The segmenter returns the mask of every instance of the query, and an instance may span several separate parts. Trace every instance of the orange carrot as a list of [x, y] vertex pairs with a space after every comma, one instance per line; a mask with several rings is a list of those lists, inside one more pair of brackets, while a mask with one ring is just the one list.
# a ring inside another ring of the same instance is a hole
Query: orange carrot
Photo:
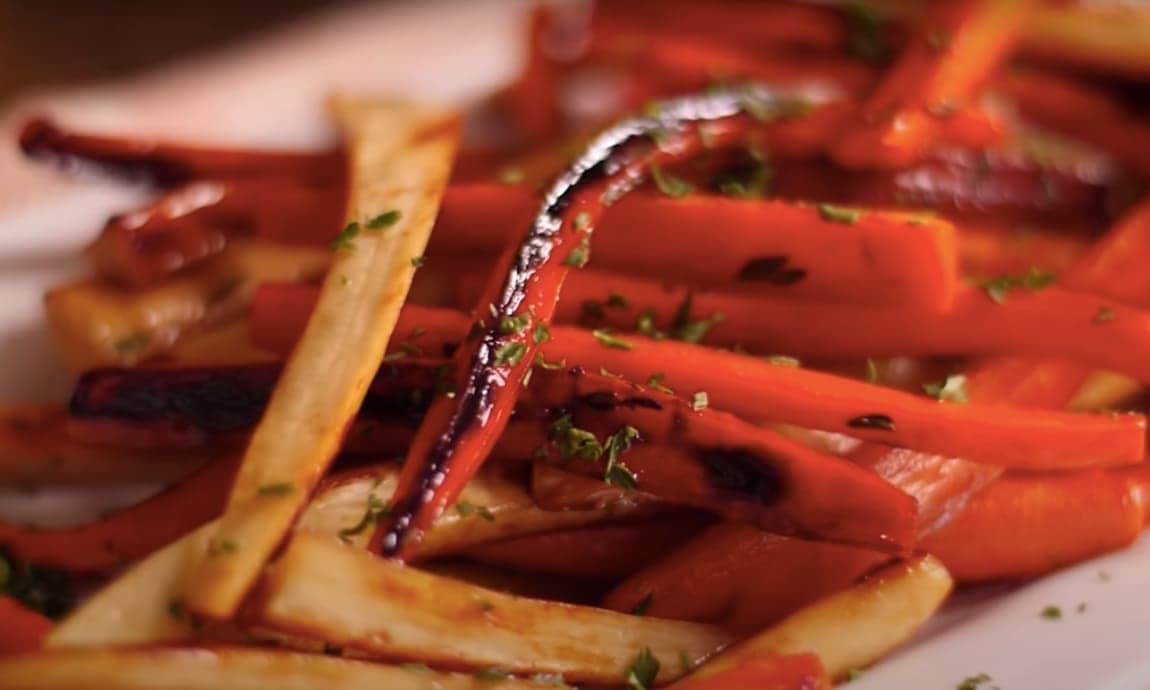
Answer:
[[1144, 506], [1137, 500], [1130, 482], [1123, 475], [1099, 471], [1086, 471], [1069, 474], [1030, 475], [1006, 474], [973, 499], [967, 509], [950, 524], [923, 540], [922, 548], [938, 556], [958, 581], [967, 582], [1033, 577], [1129, 545], [1139, 536], [1144, 524]]
[[[954, 228], [946, 221], [902, 213], [859, 211], [773, 201], [754, 202], [700, 195], [675, 200], [654, 193], [636, 192], [613, 205], [605, 215], [595, 241], [592, 265], [658, 277], [671, 275], [693, 285], [738, 285], [757, 293], [835, 299], [842, 301], [938, 307], [948, 304], [957, 285], [957, 246]], [[432, 252], [464, 254], [495, 250], [518, 233], [538, 204], [523, 192], [494, 185], [462, 185], [449, 188], [430, 247]], [[708, 246], [706, 261], [700, 260], [696, 248]]]
[[1034, 0], [941, 0], [931, 3], [918, 31], [864, 108], [859, 126], [845, 134], [833, 151], [836, 160], [844, 166], [862, 168], [904, 168], [920, 159], [931, 147], [940, 128], [939, 122], [960, 107], [971, 104], [979, 89], [1013, 50]]
[[833, 684], [817, 655], [811, 653], [790, 655], [753, 656], [739, 662], [735, 667], [701, 678], [690, 676], [670, 686], [670, 690], [832, 690]]
[[[559, 325], [551, 329], [554, 338], [541, 349], [548, 362], [564, 361], [597, 370], [601, 367], [634, 381], [646, 381], [653, 375], [662, 374], [661, 384], [688, 395], [705, 390], [711, 405], [752, 421], [781, 421], [805, 427], [839, 432], [892, 445], [975, 459], [1007, 467], [1038, 468], [1124, 465], [1139, 462], [1143, 456], [1145, 419], [1138, 415], [1081, 415], [940, 402], [878, 386], [677, 341], [628, 336], [620, 348], [602, 344], [605, 335]], [[253, 304], [254, 323], [273, 324], [255, 335], [258, 343], [290, 344], [292, 325], [279, 323], [264, 305], [264, 295], [280, 291], [281, 297], [293, 292], [299, 306], [288, 309], [294, 319], [307, 312], [308, 288], [264, 287]], [[405, 308], [396, 332], [405, 334], [427, 322], [426, 339], [447, 330], [449, 320], [457, 319], [456, 334], [467, 330], [467, 319], [456, 312], [411, 306]]]
[[886, 554], [856, 547], [785, 538], [736, 523], [724, 523], [712, 527], [667, 556], [638, 572], [615, 588], [604, 600], [603, 606], [620, 611], [629, 611], [649, 600], [648, 613], [656, 617], [719, 623], [741, 632], [750, 632], [765, 627], [818, 598], [849, 585], [870, 569], [889, 558]]
[[0, 543], [6, 544], [12, 554], [21, 560], [45, 566], [80, 572], [105, 572], [142, 557], [216, 516], [221, 511], [237, 465], [234, 457], [222, 457], [210, 462], [191, 476], [159, 494], [140, 503], [90, 523], [67, 528], [35, 528], [0, 521]]
[[12, 597], [0, 595], [0, 625], [4, 629], [0, 633], [0, 656], [32, 652], [40, 649], [45, 638], [52, 631], [53, 625], [51, 620], [28, 608]]
[[697, 516], [664, 516], [640, 522], [594, 526], [492, 542], [471, 548], [465, 554], [479, 561], [523, 571], [549, 574], [598, 578], [620, 578], [629, 575], [673, 548], [689, 540], [699, 532], [702, 522]]
[[[555, 320], [625, 331], [657, 332], [721, 347], [742, 347], [754, 353], [784, 353], [802, 358], [837, 360], [869, 357], [1022, 354], [1057, 357], [1122, 373], [1150, 383], [1150, 365], [1138, 354], [1150, 350], [1150, 312], [1123, 306], [1110, 300], [1055, 288], [991, 291], [1001, 302], [979, 287], [959, 290], [953, 306], [945, 311], [798, 301], [783, 298], [700, 292], [606, 272], [582, 272], [569, 278]], [[1050, 339], [1052, 330], [1061, 337]]]

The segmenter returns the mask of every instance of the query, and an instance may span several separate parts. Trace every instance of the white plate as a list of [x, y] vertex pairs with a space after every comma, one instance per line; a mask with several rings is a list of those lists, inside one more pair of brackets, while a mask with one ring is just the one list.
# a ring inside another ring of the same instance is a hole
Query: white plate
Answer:
[[[118, 132], [147, 132], [204, 141], [262, 146], [315, 146], [328, 138], [320, 107], [323, 94], [333, 88], [459, 101], [472, 100], [512, 77], [519, 49], [520, 2], [425, 2], [341, 10], [293, 26], [261, 40], [201, 60], [167, 68], [132, 82], [37, 97], [36, 109], [50, 108], [69, 124]], [[964, 678], [985, 672], [993, 678], [983, 689], [1022, 690], [1148, 690], [1150, 684], [1150, 540], [1135, 547], [1020, 587], [966, 592], [910, 644], [848, 686], [860, 690], [953, 690]], [[141, 192], [99, 184], [76, 185], [45, 181], [48, 177], [18, 161], [9, 148], [0, 157], [0, 271], [0, 348], [5, 366], [0, 367], [0, 400], [61, 400], [70, 387], [45, 332], [40, 304], [44, 287], [84, 269], [78, 253], [108, 214], [137, 202]], [[1039, 614], [1048, 604], [1061, 606], [1064, 619], [1052, 622]], [[18, 508], [11, 494], [0, 494], [0, 511], [11, 513]], [[1, 134], [11, 141], [15, 119], [10, 113]]]

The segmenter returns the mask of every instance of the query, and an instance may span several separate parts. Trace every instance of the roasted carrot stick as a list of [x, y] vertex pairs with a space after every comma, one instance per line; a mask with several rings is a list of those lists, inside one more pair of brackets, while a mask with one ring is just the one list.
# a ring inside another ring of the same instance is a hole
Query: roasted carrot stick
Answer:
[[1140, 504], [1129, 481], [1123, 475], [1098, 471], [1087, 471], [1070, 474], [1034, 475], [1006, 474], [972, 499], [968, 508], [951, 523], [923, 541], [922, 548], [938, 556], [958, 581], [967, 582], [1033, 577], [1129, 545], [1139, 536], [1144, 524], [1144, 506]]
[[[1060, 278], [1061, 283], [1069, 288], [1097, 294], [1102, 298], [1135, 305], [1150, 305], [1150, 276], [1141, 268], [1150, 257], [1150, 200], [1146, 200], [1127, 212], [1112, 229]], [[978, 400], [998, 400], [1023, 405], [1052, 408], [1064, 407], [1091, 372], [1087, 367], [1059, 360], [1048, 359], [1023, 361], [1015, 359], [997, 360], [979, 363], [968, 372], [967, 387], [972, 398]], [[1109, 312], [1100, 311], [1098, 316], [1104, 325], [1108, 323]]]
[[817, 655], [809, 653], [790, 655], [766, 655], [747, 658], [734, 667], [715, 674], [699, 678], [690, 676], [670, 686], [672, 690], [831, 690], [833, 684]]
[[916, 162], [930, 149], [940, 127], [938, 122], [952, 113], [955, 108], [970, 104], [980, 88], [1012, 52], [1034, 0], [944, 0], [931, 3], [918, 31], [864, 108], [859, 126], [847, 132], [833, 150], [834, 158], [843, 166], [861, 168], [901, 168]]
[[698, 534], [704, 522], [697, 516], [665, 516], [632, 523], [599, 525], [487, 543], [468, 549], [465, 554], [479, 561], [523, 571], [560, 575], [610, 579], [626, 577]]
[[20, 147], [28, 157], [53, 160], [68, 169], [91, 165], [107, 173], [128, 178], [149, 180], [161, 186], [170, 186], [187, 182], [193, 179], [223, 179], [274, 176], [292, 177], [320, 184], [338, 182], [344, 178], [344, 166], [341, 153], [332, 151], [308, 153], [221, 149], [199, 147], [140, 139], [74, 133], [61, 129], [49, 120], [35, 119], [25, 123], [20, 135]]
[[[596, 236], [595, 265], [658, 277], [672, 275], [692, 285], [739, 285], [763, 294], [827, 298], [843, 301], [940, 307], [948, 303], [956, 287], [956, 237], [953, 227], [943, 220], [898, 213], [858, 211], [772, 201], [750, 202], [711, 196], [692, 196], [677, 200], [653, 193], [638, 192], [617, 202], [603, 218], [601, 233]], [[494, 185], [455, 186], [448, 191], [430, 247], [432, 252], [463, 253], [492, 250], [511, 239], [528, 220], [536, 204], [526, 193]], [[705, 262], [696, 254], [699, 246], [709, 247]], [[718, 231], [724, 241], [714, 242]]]
[[53, 628], [52, 620], [26, 607], [15, 599], [8, 596], [0, 595], [0, 625], [4, 629], [0, 636], [0, 656], [30, 652], [40, 649], [43, 641]]
[[[622, 347], [602, 344], [605, 335], [568, 327], [554, 327], [551, 341], [542, 348], [546, 361], [579, 364], [596, 371], [601, 367], [635, 381], [646, 381], [653, 375], [662, 374], [661, 383], [684, 394], [706, 391], [711, 405], [752, 421], [781, 421], [805, 427], [834, 431], [887, 444], [974, 459], [1006, 467], [1045, 468], [1124, 465], [1139, 462], [1143, 455], [1145, 419], [1137, 415], [1073, 415], [1065, 413], [1026, 411], [1012, 408], [944, 403], [856, 381], [676, 341], [627, 336]], [[416, 328], [429, 313], [427, 339], [450, 318], [450, 312], [408, 306], [401, 318], [399, 333]], [[291, 325], [269, 329], [269, 336], [257, 335], [257, 342], [292, 341], [286, 334]], [[301, 300], [293, 312], [306, 314], [306, 289], [291, 289]], [[275, 321], [274, 315], [264, 314], [257, 321]], [[257, 315], [263, 309], [258, 298], [253, 309]], [[467, 328], [460, 316], [457, 329]]]
[[718, 623], [741, 632], [758, 630], [778, 620], [804, 605], [846, 586], [889, 557], [879, 552], [848, 546], [786, 538], [764, 532], [747, 525], [724, 523], [712, 527], [658, 561], [637, 572], [605, 596], [604, 607], [630, 612], [642, 602], [649, 601], [647, 613], [657, 617]]
[[[868, 357], [1012, 354], [1059, 357], [1095, 367], [1114, 370], [1150, 383], [1150, 367], [1138, 354], [1150, 349], [1150, 312], [1126, 307], [1105, 299], [1052, 287], [1037, 291], [1026, 288], [994, 293], [999, 302], [984, 289], [970, 287], [959, 290], [953, 307], [941, 312], [892, 307], [855, 306], [711, 292], [693, 292], [684, 287], [627, 277], [619, 274], [587, 271], [570, 277], [556, 315], [556, 321], [624, 331], [636, 330], [695, 340], [718, 347], [742, 347], [757, 354], [783, 353], [802, 358], [830, 360]], [[1060, 338], [1049, 338], [1050, 331], [1060, 333]]]
[[237, 465], [236, 458], [224, 456], [213, 460], [184, 480], [151, 498], [96, 521], [75, 527], [44, 529], [0, 522], [0, 540], [18, 559], [46, 566], [80, 572], [106, 572], [146, 555], [214, 517], [221, 511]]

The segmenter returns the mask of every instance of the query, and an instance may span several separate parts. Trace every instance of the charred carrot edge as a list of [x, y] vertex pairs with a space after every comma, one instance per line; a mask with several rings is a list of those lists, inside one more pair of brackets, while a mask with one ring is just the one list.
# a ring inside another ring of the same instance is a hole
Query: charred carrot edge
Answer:
[[[830, 360], [872, 357], [1014, 354], [1059, 357], [1095, 367], [1120, 372], [1150, 383], [1150, 368], [1140, 353], [1150, 350], [1150, 313], [1091, 295], [1075, 293], [1053, 287], [1037, 291], [1022, 288], [1001, 296], [1001, 304], [981, 288], [965, 288], [958, 293], [954, 305], [946, 312], [825, 303], [701, 291], [608, 273], [585, 271], [569, 277], [556, 313], [556, 321], [626, 331], [641, 329], [721, 347], [741, 347], [756, 353], [784, 353], [803, 358]], [[1061, 334], [1057, 339], [1048, 337], [1051, 331]]]
[[918, 31], [864, 108], [860, 127], [846, 133], [833, 149], [834, 158], [845, 167], [900, 168], [916, 162], [930, 147], [940, 129], [939, 121], [951, 114], [955, 108], [969, 104], [978, 89], [1010, 54], [1035, 0], [945, 0], [931, 4]]
[[1051, 475], [1005, 475], [972, 499], [968, 508], [952, 523], [924, 540], [921, 547], [940, 558], [958, 581], [968, 582], [1034, 577], [1128, 545], [1138, 537], [1144, 526], [1144, 507], [1133, 495], [1131, 485], [1123, 475], [1099, 471], [1087, 471], [1078, 473]]
[[[653, 375], [661, 374], [660, 383], [686, 395], [705, 390], [711, 405], [752, 421], [782, 421], [805, 427], [839, 432], [884, 444], [973, 459], [1001, 466], [1033, 469], [1125, 465], [1140, 462], [1144, 448], [1144, 418], [1138, 415], [1084, 415], [993, 406], [946, 403], [860, 382], [677, 341], [627, 336], [621, 348], [602, 344], [603, 336], [574, 327], [552, 327], [553, 339], [542, 348], [546, 361], [580, 364], [594, 371], [601, 367], [635, 381], [646, 381]], [[453, 341], [448, 332], [451, 311], [405, 306], [398, 332], [410, 331], [426, 321], [428, 343], [437, 336]], [[260, 304], [278, 289], [264, 287], [253, 306], [254, 323], [265, 324], [254, 334], [258, 344], [290, 344], [292, 323], [267, 324], [277, 318]], [[308, 288], [285, 288], [280, 294], [285, 300], [290, 290], [300, 301], [286, 312], [296, 315], [307, 312]], [[455, 312], [455, 334], [466, 328], [465, 318]]]
[[740, 142], [762, 120], [771, 121], [789, 118], [812, 107], [809, 101], [797, 106], [793, 95], [747, 87], [660, 103], [651, 116], [627, 119], [601, 133], [545, 194], [543, 203], [522, 243], [510, 247], [499, 265], [506, 275], [494, 280], [476, 310], [484, 314], [474, 340], [464, 343], [455, 357], [459, 374], [455, 397], [437, 396], [409, 450], [396, 493], [395, 509], [380, 529], [382, 550], [388, 555], [401, 557], [407, 540], [418, 541], [423, 530], [455, 499], [462, 487], [484, 461], [509, 416], [550, 321], [564, 279], [570, 266], [582, 267], [589, 260], [590, 234], [609, 203], [625, 194], [656, 165], [687, 159], [703, 148], [699, 128], [705, 123], [708, 141], [722, 149]]
[[213, 460], [184, 480], [155, 496], [100, 520], [75, 527], [44, 529], [0, 522], [0, 541], [20, 560], [75, 572], [107, 572], [146, 555], [213, 518], [221, 512], [238, 463], [235, 457], [226, 456]]
[[62, 129], [49, 120], [40, 118], [27, 121], [20, 134], [19, 145], [27, 156], [56, 162], [69, 169], [79, 166], [94, 166], [109, 174], [136, 179], [146, 179], [162, 186], [179, 184], [195, 178], [239, 178], [259, 176], [288, 176], [320, 182], [335, 182], [344, 179], [344, 164], [340, 152], [303, 153], [250, 151], [226, 149], [215, 149], [138, 139], [73, 133]]
[[41, 648], [43, 641], [54, 626], [51, 620], [28, 608], [12, 597], [0, 595], [0, 619], [3, 623], [4, 634], [0, 636], [0, 656], [36, 651]]
[[770, 534], [746, 525], [723, 523], [710, 528], [660, 560], [655, 561], [620, 584], [605, 597], [603, 606], [626, 613], [645, 604], [645, 612], [656, 617], [717, 623], [742, 632], [760, 630], [807, 604], [849, 585], [871, 569], [890, 558], [886, 554], [850, 546], [791, 539]]
[[740, 661], [735, 667], [704, 677], [689, 676], [669, 686], [669, 690], [731, 690], [743, 688], [753, 688], [757, 690], [832, 690], [833, 684], [819, 657], [812, 653], [789, 655], [765, 655], [750, 657]]
[[697, 534], [704, 522], [697, 516], [665, 516], [622, 524], [598, 525], [492, 542], [467, 549], [466, 555], [481, 562], [528, 572], [605, 579], [626, 577]]
[[[949, 304], [957, 288], [957, 233], [948, 221], [906, 213], [844, 209], [779, 201], [748, 202], [709, 195], [674, 199], [638, 192], [619, 201], [602, 220], [595, 247], [595, 264], [650, 276], [673, 276], [692, 285], [738, 287], [761, 294], [834, 299], [840, 301], [942, 308]], [[526, 194], [494, 185], [454, 186], [447, 194], [431, 247], [433, 252], [466, 253], [489, 251], [516, 236], [514, 231], [530, 216], [531, 200]], [[706, 261], [699, 260], [696, 247], [710, 246]], [[717, 228], [723, 233], [723, 243], [713, 242]]]

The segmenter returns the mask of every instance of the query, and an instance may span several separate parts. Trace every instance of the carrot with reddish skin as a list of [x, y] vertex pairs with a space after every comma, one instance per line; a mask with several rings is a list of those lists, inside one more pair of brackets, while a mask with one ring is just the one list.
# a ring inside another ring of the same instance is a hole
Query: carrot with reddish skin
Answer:
[[818, 656], [812, 653], [789, 655], [766, 655], [746, 658], [732, 668], [701, 678], [690, 676], [669, 686], [670, 690], [832, 690], [833, 684]]
[[939, 122], [956, 108], [970, 104], [980, 88], [1009, 56], [1035, 0], [941, 0], [930, 5], [920, 27], [864, 108], [857, 127], [848, 131], [833, 149], [834, 158], [843, 166], [855, 168], [903, 168], [919, 160], [931, 147], [941, 126]]
[[56, 528], [35, 528], [0, 521], [0, 541], [20, 560], [75, 572], [94, 573], [107, 572], [149, 554], [221, 513], [238, 462], [234, 457], [226, 456], [213, 460], [185, 479], [153, 497], [93, 522], [74, 527]]
[[[686, 394], [707, 391], [711, 405], [752, 421], [782, 421], [804, 427], [834, 431], [880, 443], [979, 460], [1001, 466], [1033, 469], [1114, 466], [1138, 463], [1143, 456], [1145, 419], [1138, 415], [1080, 415], [1056, 412], [1038, 412], [1005, 407], [944, 403], [874, 385], [680, 342], [627, 335], [633, 349], [604, 347], [591, 332], [572, 327], [558, 326], [551, 328], [552, 340], [541, 348], [548, 362], [564, 361], [597, 370], [601, 367], [635, 381], [646, 381], [652, 374], [663, 373], [662, 384]], [[416, 328], [424, 321], [423, 314], [433, 315], [425, 341], [430, 344], [434, 329], [445, 328], [453, 313], [458, 320], [456, 334], [467, 329], [467, 322], [459, 313], [408, 306], [402, 315], [400, 328]], [[266, 340], [290, 340], [277, 332]], [[258, 299], [254, 310], [257, 315], [262, 310]]]
[[766, 627], [805, 605], [852, 583], [872, 568], [889, 559], [889, 555], [856, 547], [786, 538], [737, 523], [725, 523], [714, 526], [621, 583], [604, 598], [603, 606], [626, 613], [649, 599], [648, 614], [656, 617], [716, 623], [740, 632], [751, 632]]
[[468, 556], [482, 562], [522, 571], [568, 576], [599, 578], [623, 578], [697, 534], [704, 523], [698, 516], [679, 516], [664, 516], [640, 522], [600, 525], [497, 541], [479, 545], [465, 551]]
[[0, 595], [0, 620], [3, 626], [3, 634], [0, 634], [0, 656], [32, 652], [41, 649], [44, 640], [54, 627], [52, 621], [39, 613], [28, 608], [12, 597]]
[[292, 177], [318, 184], [338, 183], [346, 177], [342, 153], [332, 151], [312, 152], [294, 152], [218, 149], [143, 139], [76, 133], [61, 129], [52, 122], [41, 118], [27, 121], [20, 134], [19, 143], [26, 156], [56, 162], [69, 169], [79, 166], [92, 165], [104, 172], [134, 179], [146, 179], [162, 186], [170, 186], [187, 182], [193, 179], [228, 179], [273, 176]]
[[1144, 508], [1134, 494], [1130, 483], [1122, 475], [1098, 471], [1041, 475], [1006, 474], [973, 498], [968, 508], [951, 523], [922, 542], [922, 548], [940, 558], [958, 581], [968, 582], [1034, 577], [1129, 545], [1139, 536], [1144, 524]]

